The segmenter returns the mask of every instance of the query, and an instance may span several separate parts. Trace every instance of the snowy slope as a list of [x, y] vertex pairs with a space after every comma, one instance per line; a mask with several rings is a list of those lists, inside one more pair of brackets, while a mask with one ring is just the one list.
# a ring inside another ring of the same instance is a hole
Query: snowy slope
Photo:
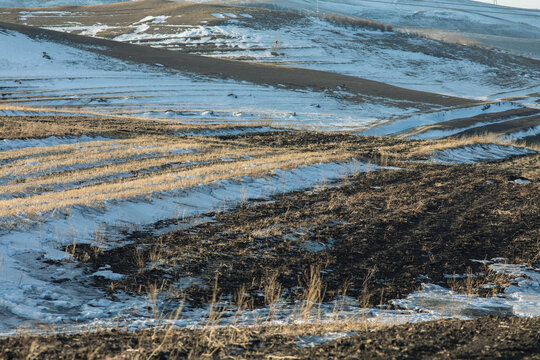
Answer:
[[295, 91], [226, 80], [213, 80], [165, 70], [159, 64], [154, 67], [132, 65], [67, 46], [48, 42], [32, 40], [25, 36], [13, 32], [5, 33], [0, 32], [0, 86], [4, 88], [0, 104], [14, 106], [53, 107], [61, 109], [75, 109], [108, 114], [124, 114], [159, 117], [186, 122], [203, 123], [262, 123], [273, 125], [311, 127], [322, 129], [347, 129], [369, 126], [389, 117], [414, 112], [414, 109], [405, 110], [395, 107], [378, 104], [376, 100], [360, 104], [344, 101], [333, 95], [304, 91]]
[[[330, 12], [369, 18], [399, 26], [419, 26], [443, 29], [467, 31], [498, 35], [540, 38], [539, 27], [540, 11], [536, 10], [496, 6], [465, 0], [443, 0], [431, 2], [419, 0], [319, 0], [319, 11]], [[281, 6], [303, 9], [316, 12], [316, 2], [309, 0], [278, 0], [271, 2]], [[505, 28], [492, 28], [493, 24], [504, 25]]]
[[[212, 19], [221, 21], [217, 24], [206, 21], [186, 24], [182, 22], [182, 8], [171, 10], [153, 9], [151, 16], [145, 11], [120, 24], [114, 18], [100, 17], [95, 11], [84, 7], [58, 11], [22, 11], [12, 14], [10, 18], [27, 25], [44, 27], [48, 29], [160, 48], [209, 56], [230, 58], [244, 61], [272, 63], [328, 71], [377, 81], [405, 88], [473, 99], [494, 99], [538, 85], [540, 81], [540, 62], [495, 51], [439, 42], [398, 32], [386, 32], [315, 17], [299, 17], [276, 12], [274, 26], [265, 20], [266, 15], [255, 12], [251, 15], [244, 13], [252, 9], [234, 8], [227, 13], [216, 12], [207, 15]], [[490, 27], [498, 27], [498, 20], [490, 18]], [[475, 23], [474, 18], [466, 17], [464, 21]]]
[[[438, 39], [448, 40], [452, 42], [471, 42], [503, 49], [507, 51], [534, 57], [540, 60], [540, 11], [536, 10], [505, 7], [465, 0], [443, 0], [432, 2], [417, 0], [319, 0], [319, 7], [320, 11], [368, 18], [388, 23], [401, 30], [417, 32], [416, 28], [423, 29], [434, 29], [435, 33], [439, 32]], [[307, 0], [281, 0], [276, 3], [286, 7], [316, 11], [314, 2]], [[430, 37], [432, 31], [420, 31]], [[450, 31], [444, 35], [444, 31]]]
[[[278, 29], [253, 28], [236, 24], [234, 18], [227, 25], [213, 26], [201, 25], [197, 27], [176, 29], [172, 28], [169, 32], [158, 34], [142, 32], [121, 35], [116, 40], [172, 49], [186, 49], [204, 55], [233, 58], [241, 60], [269, 62], [340, 73], [374, 80], [406, 88], [475, 99], [485, 99], [495, 94], [532, 86], [540, 82], [540, 72], [496, 54], [492, 56], [502, 61], [494, 63], [482, 59], [486, 54], [470, 55], [461, 48], [428, 40], [371, 30], [346, 28], [315, 18], [307, 18], [298, 23], [283, 26]], [[214, 51], [203, 50], [209, 46], [216, 46]], [[65, 31], [70, 27], [59, 29]], [[201, 51], [196, 49], [202, 45]]]

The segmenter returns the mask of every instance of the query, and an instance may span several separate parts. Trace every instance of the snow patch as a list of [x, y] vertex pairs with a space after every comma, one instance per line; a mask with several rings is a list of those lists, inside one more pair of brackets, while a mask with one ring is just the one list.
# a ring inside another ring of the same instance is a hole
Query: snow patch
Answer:
[[92, 274], [92, 276], [97, 277], [102, 277], [106, 279], [116, 281], [114, 280], [119, 280], [125, 277], [124, 276], [124, 275], [112, 272], [111, 270], [101, 270]]
[[164, 23], [171, 16], [146, 16], [146, 17], [134, 23], [133, 24], [133, 25], [137, 25], [150, 22], [154, 24]]
[[508, 305], [512, 306], [512, 311], [516, 316], [525, 317], [533, 317], [540, 316], [540, 268], [522, 265], [497, 263], [490, 266], [495, 272], [510, 275], [516, 278], [515, 283], [506, 288], [500, 296], [505, 300]]
[[393, 300], [392, 303], [406, 309], [427, 312], [434, 315], [455, 317], [467, 319], [482, 316], [506, 316], [533, 317], [540, 316], [540, 269], [524, 265], [506, 264], [497, 263], [489, 265], [491, 269], [498, 273], [507, 274], [515, 277], [514, 284], [506, 288], [502, 294], [489, 298], [482, 298], [470, 295], [460, 294], [434, 284], [422, 284], [421, 290], [409, 295], [405, 299]]
[[537, 152], [524, 148], [520, 148], [512, 146], [508, 146], [492, 144], [479, 144], [475, 145], [446, 149], [441, 151], [435, 152], [431, 155], [431, 161], [453, 164], [456, 163], [466, 163], [470, 164], [485, 161], [491, 161], [503, 159], [513, 156], [533, 154]]
[[84, 135], [83, 136], [73, 137], [59, 137], [53, 136], [45, 138], [35, 139], [6, 139], [0, 140], [0, 151], [6, 151], [26, 148], [47, 147], [62, 145], [82, 143], [88, 142], [99, 141], [111, 141], [114, 139], [102, 137], [92, 137]]
[[352, 336], [356, 334], [356, 332], [331, 332], [325, 334], [321, 336], [315, 335], [308, 335], [297, 337], [297, 340], [295, 344], [297, 347], [304, 348], [315, 347], [322, 344], [339, 339]]
[[320, 252], [332, 247], [334, 245], [335, 241], [336, 240], [331, 239], [327, 239], [326, 243], [314, 241], [307, 241], [299, 245], [299, 247], [304, 249], [312, 253], [315, 253]]
[[519, 178], [520, 179], [516, 179], [512, 181], [512, 183], [517, 184], [528, 184], [532, 183], [528, 180]]
[[520, 140], [526, 137], [533, 136], [540, 134], [540, 125], [537, 125], [537, 126], [524, 130], [508, 134], [502, 136], [503, 141]]

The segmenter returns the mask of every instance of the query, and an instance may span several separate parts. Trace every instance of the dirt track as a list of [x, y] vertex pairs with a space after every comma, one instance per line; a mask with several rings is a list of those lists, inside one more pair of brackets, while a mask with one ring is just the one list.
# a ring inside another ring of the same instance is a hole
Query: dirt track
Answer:
[[0, 29], [14, 30], [36, 39], [40, 38], [77, 47], [81, 47], [86, 50], [127, 61], [152, 65], [159, 64], [169, 68], [196, 74], [219, 78], [226, 78], [266, 85], [331, 93], [338, 91], [350, 94], [350, 100], [363, 102], [376, 97], [377, 101], [404, 108], [414, 107], [419, 108], [430, 108], [436, 106], [458, 106], [479, 104], [479, 102], [466, 99], [406, 89], [370, 80], [328, 72], [307, 69], [213, 58], [161, 49], [154, 48], [97, 38], [88, 37], [10, 23], [0, 22]]

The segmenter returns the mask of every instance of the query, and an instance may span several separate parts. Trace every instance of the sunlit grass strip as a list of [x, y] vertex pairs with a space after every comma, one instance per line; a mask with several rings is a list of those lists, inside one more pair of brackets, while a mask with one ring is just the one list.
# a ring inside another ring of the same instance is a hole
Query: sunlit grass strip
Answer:
[[489, 134], [478, 135], [456, 138], [441, 139], [434, 141], [424, 141], [419, 143], [408, 151], [408, 157], [411, 158], [423, 156], [431, 154], [431, 153], [447, 149], [483, 144], [491, 144], [505, 146], [511, 146], [530, 149], [538, 151], [540, 147], [532, 145], [528, 145], [518, 141], [509, 141], [499, 138], [500, 134], [495, 134], [487, 133]]
[[271, 174], [274, 170], [283, 169], [289, 169], [321, 162], [333, 162], [346, 160], [347, 156], [340, 152], [317, 152], [307, 153], [292, 152], [273, 156], [268, 156], [231, 163], [214, 164], [210, 166], [180, 171], [173, 169], [154, 176], [129, 178], [115, 183], [109, 183], [94, 185], [82, 188], [47, 193], [21, 198], [0, 201], [0, 216], [11, 216], [23, 213], [29, 214], [49, 211], [54, 209], [81, 205], [90, 206], [97, 203], [102, 203], [108, 200], [134, 198], [152, 193], [190, 187], [215, 181], [245, 176], [258, 177]]
[[[7, 165], [0, 166], [0, 177], [4, 176], [29, 175], [37, 173], [49, 172], [66, 167], [89, 165], [111, 161], [118, 161], [127, 160], [137, 157], [155, 157], [159, 156], [170, 155], [172, 151], [178, 150], [195, 151], [201, 149], [204, 144], [198, 144], [194, 142], [184, 141], [186, 142], [179, 141], [175, 142], [168, 138], [162, 139], [152, 139], [112, 141], [88, 142], [44, 148], [45, 154], [36, 154], [32, 157], [25, 157], [25, 151], [13, 151], [10, 155], [23, 158], [12, 162]], [[5, 155], [4, 159], [8, 159]]]
[[[245, 160], [245, 156], [256, 157], [267, 156], [272, 153], [265, 149], [253, 149], [217, 148], [212, 150], [207, 148], [202, 153], [170, 155], [152, 158], [136, 159], [118, 163], [108, 164], [93, 168], [88, 168], [66, 171], [59, 173], [47, 174], [32, 178], [26, 178], [24, 182], [20, 182], [18, 179], [12, 180], [7, 184], [0, 187], [0, 194], [5, 195], [24, 192], [33, 192], [43, 187], [58, 185], [66, 185], [72, 187], [78, 183], [95, 180], [98, 181], [119, 174], [131, 173], [133, 177], [141, 177], [140, 172], [149, 171], [145, 176], [152, 176], [156, 173], [173, 170], [159, 170], [160, 168], [172, 165], [180, 165], [184, 164], [194, 166], [211, 162], [224, 162], [223, 158], [228, 158], [232, 161]], [[176, 171], [182, 171], [178, 167]]]

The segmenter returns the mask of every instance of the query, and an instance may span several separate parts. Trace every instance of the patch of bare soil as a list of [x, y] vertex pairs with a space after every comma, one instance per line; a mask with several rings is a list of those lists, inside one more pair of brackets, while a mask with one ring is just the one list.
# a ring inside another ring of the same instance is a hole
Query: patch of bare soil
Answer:
[[[232, 211], [209, 214], [214, 220], [194, 227], [176, 231], [160, 236], [140, 233], [130, 234], [127, 245], [107, 251], [87, 244], [68, 248], [90, 273], [107, 264], [113, 272], [124, 274], [124, 279], [114, 282], [95, 277], [95, 284], [107, 290], [112, 298], [117, 291], [143, 295], [155, 288], [170, 292], [172, 298], [185, 298], [192, 304], [206, 304], [212, 299], [214, 282], [218, 276], [219, 293], [224, 296], [232, 296], [243, 287], [253, 300], [253, 307], [265, 305], [265, 298], [261, 294], [270, 279], [274, 278], [290, 301], [300, 299], [306, 286], [305, 275], [314, 268], [319, 270], [325, 289], [324, 299], [328, 301], [344, 291], [366, 305], [386, 304], [388, 300], [402, 297], [418, 289], [425, 280], [461, 291], [488, 296], [508, 285], [511, 279], [487, 276], [475, 278], [474, 283], [449, 280], [444, 275], [486, 272], [485, 265], [471, 261], [505, 257], [512, 263], [538, 264], [540, 257], [540, 211], [538, 207], [540, 193], [539, 154], [499, 163], [449, 166], [399, 163], [404, 169], [378, 171], [360, 174], [342, 184], [315, 191], [290, 193], [275, 197], [272, 201], [245, 203]], [[332, 136], [340, 138], [340, 147], [355, 136], [283, 133], [255, 135], [250, 138], [251, 143], [261, 142], [269, 146], [291, 147], [304, 146], [323, 149], [332, 148]], [[177, 283], [188, 276], [201, 279], [202, 283], [177, 292]], [[527, 174], [529, 184], [517, 184], [512, 181]], [[480, 286], [488, 281], [498, 285], [488, 292]], [[178, 222], [182, 219], [173, 219], [155, 226]], [[356, 142], [369, 140], [356, 136]], [[371, 145], [376, 150], [376, 139]]]
[[92, 332], [74, 335], [20, 336], [0, 339], [0, 359], [46, 358], [65, 359], [101, 359], [105, 358], [124, 359], [156, 359], [201, 358], [224, 359], [236, 358], [251, 359], [395, 359], [417, 359], [421, 358], [454, 359], [474, 358], [485, 359], [540, 359], [540, 318], [527, 319], [486, 317], [469, 321], [449, 320], [358, 330], [355, 335], [305, 348], [298, 347], [299, 340], [306, 335], [323, 335], [331, 329], [324, 326], [292, 326], [237, 329], [153, 331], [129, 332], [115, 330]]
[[126, 61], [152, 65], [159, 64], [168, 68], [212, 77], [225, 78], [265, 85], [322, 92], [331, 95], [337, 93], [341, 98], [345, 97], [347, 100], [360, 102], [373, 101], [403, 108], [416, 108], [425, 109], [441, 106], [477, 105], [477, 101], [425, 92], [406, 89], [379, 82], [356, 77], [321, 71], [307, 69], [206, 57], [197, 55], [143, 46], [97, 38], [88, 37], [10, 23], [0, 22], [0, 28], [17, 31], [33, 38], [41, 38], [71, 46], [80, 47], [90, 51]]

